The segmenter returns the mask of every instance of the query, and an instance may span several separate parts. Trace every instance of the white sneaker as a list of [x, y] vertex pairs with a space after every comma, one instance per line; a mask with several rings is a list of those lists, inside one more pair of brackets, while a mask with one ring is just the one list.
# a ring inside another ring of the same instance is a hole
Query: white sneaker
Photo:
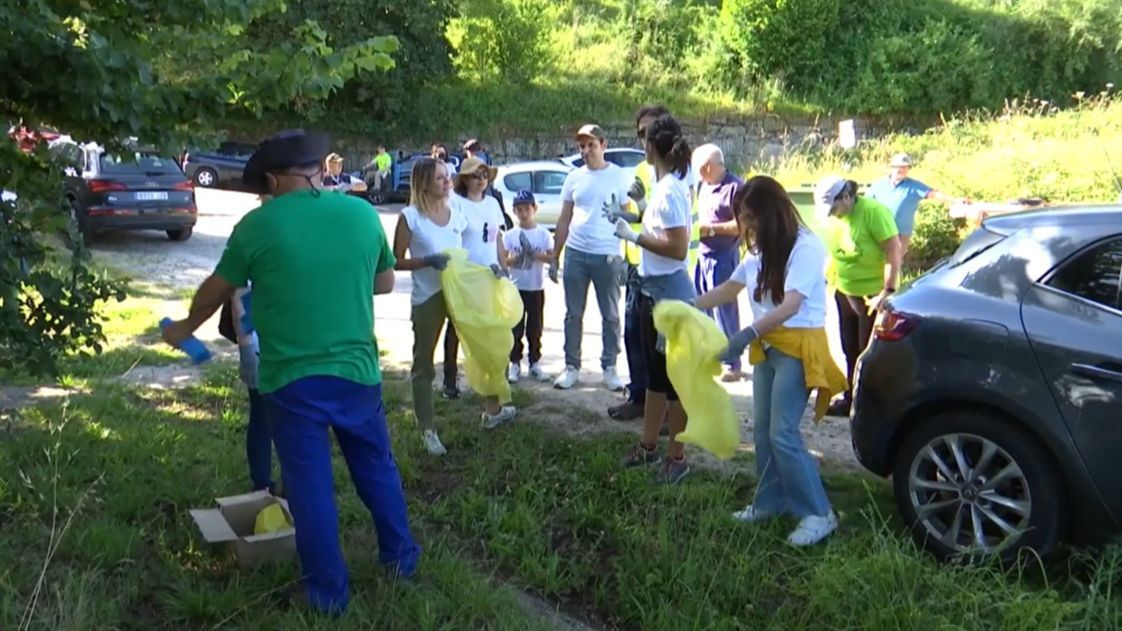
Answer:
[[521, 371], [520, 364], [511, 362], [508, 368], [507, 379], [509, 383], [514, 384], [518, 382], [521, 375]]
[[746, 523], [753, 524], [760, 523], [778, 517], [774, 513], [761, 511], [757, 510], [753, 505], [749, 504], [743, 510], [732, 513], [733, 519]]
[[564, 371], [554, 382], [554, 388], [564, 390], [572, 389], [579, 381], [579, 369], [572, 367], [566, 367]]
[[617, 392], [625, 390], [626, 385], [623, 381], [617, 374], [615, 368], [607, 368], [603, 370], [602, 382], [610, 391]]
[[423, 433], [423, 442], [429, 454], [435, 456], [442, 456], [448, 452], [440, 440], [437, 434], [434, 430], [425, 430]]
[[797, 527], [788, 538], [789, 544], [797, 546], [809, 546], [820, 542], [835, 530], [838, 525], [836, 514], [832, 511], [826, 516], [809, 516], [801, 520]]
[[485, 429], [493, 429], [504, 423], [513, 420], [516, 416], [517, 411], [515, 407], [511, 406], [503, 406], [496, 415], [491, 415], [484, 411], [482, 415], [482, 427]]
[[532, 364], [529, 370], [529, 374], [532, 379], [539, 381], [548, 381], [549, 378], [539, 364]]

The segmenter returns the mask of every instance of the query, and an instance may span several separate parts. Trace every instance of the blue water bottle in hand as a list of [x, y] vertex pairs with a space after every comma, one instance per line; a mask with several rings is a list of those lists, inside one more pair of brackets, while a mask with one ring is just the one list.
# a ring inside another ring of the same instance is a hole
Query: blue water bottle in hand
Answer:
[[[212, 355], [208, 348], [198, 339], [194, 336], [190, 336], [180, 344], [179, 349], [187, 354], [194, 364], [200, 364], [210, 359]], [[170, 318], [166, 317], [160, 321], [160, 328], [163, 329], [173, 322]]]

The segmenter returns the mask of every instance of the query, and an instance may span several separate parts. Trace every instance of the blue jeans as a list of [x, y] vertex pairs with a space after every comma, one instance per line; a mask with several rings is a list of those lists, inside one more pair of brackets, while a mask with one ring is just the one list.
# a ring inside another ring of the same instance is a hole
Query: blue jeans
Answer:
[[601, 369], [614, 369], [619, 352], [620, 336], [619, 300], [620, 296], [620, 266], [624, 264], [620, 256], [593, 255], [566, 247], [563, 268], [563, 283], [566, 305], [566, 314], [564, 322], [565, 341], [564, 346], [566, 366], [579, 369], [581, 365], [581, 347], [583, 331], [583, 318], [587, 301], [589, 284], [593, 285], [603, 323], [602, 328], [603, 350], [601, 360]]
[[272, 461], [273, 439], [264, 398], [256, 389], [249, 389], [249, 414], [246, 435], [246, 453], [253, 490], [265, 490], [275, 491], [275, 483], [272, 477]]
[[380, 386], [366, 386], [335, 377], [315, 376], [297, 380], [273, 393], [266, 395], [288, 500], [296, 531], [296, 543], [309, 604], [318, 611], [335, 614], [344, 612], [349, 601], [349, 580], [339, 541], [337, 508], [335, 502], [329, 429], [333, 430], [359, 496], [372, 515], [377, 535], [380, 562], [402, 576], [411, 576], [416, 568], [421, 551], [410, 533], [406, 503], [399, 473], [392, 453]]
[[809, 396], [809, 391], [805, 384], [804, 367], [802, 361], [771, 348], [766, 351], [766, 361], [754, 367], [753, 380], [755, 425], [754, 438], [756, 446], [758, 485], [753, 505], [756, 510], [777, 515], [787, 513], [801, 519], [810, 516], [827, 516], [831, 509], [815, 461], [804, 445], [799, 429]]
[[639, 307], [641, 280], [637, 266], [628, 265], [625, 301], [624, 343], [630, 378], [630, 382], [628, 386], [628, 402], [644, 405], [647, 387], [647, 371], [641, 334], [641, 315]]
[[[738, 248], [734, 247], [721, 251], [713, 251], [701, 253], [694, 274], [695, 288], [699, 296], [712, 290], [729, 279], [739, 264], [740, 256]], [[737, 300], [719, 307], [716, 313], [716, 321], [726, 336], [731, 336], [740, 330], [739, 306]], [[734, 371], [740, 371], [742, 366], [739, 359], [727, 366]], [[715, 313], [711, 310], [705, 310], [706, 315], [713, 319]]]

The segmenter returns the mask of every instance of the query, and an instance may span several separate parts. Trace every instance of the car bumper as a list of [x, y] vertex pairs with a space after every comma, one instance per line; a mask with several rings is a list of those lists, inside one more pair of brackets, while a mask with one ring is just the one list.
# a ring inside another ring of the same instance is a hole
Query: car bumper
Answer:
[[94, 231], [125, 230], [174, 230], [192, 227], [197, 223], [197, 208], [193, 208], [149, 210], [92, 208], [88, 210], [85, 222], [88, 229]]
[[913, 371], [906, 370], [908, 366], [916, 366], [914, 351], [908, 342], [886, 342], [872, 340], [869, 347], [859, 358], [855, 369], [853, 401], [850, 414], [851, 438], [857, 460], [868, 470], [882, 476], [890, 475], [893, 464], [889, 456], [891, 443], [903, 420], [915, 388]]

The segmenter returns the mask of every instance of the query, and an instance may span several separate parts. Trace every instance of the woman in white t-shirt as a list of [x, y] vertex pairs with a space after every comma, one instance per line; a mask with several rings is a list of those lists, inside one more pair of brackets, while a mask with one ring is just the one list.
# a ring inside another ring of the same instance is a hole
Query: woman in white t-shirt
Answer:
[[641, 248], [638, 270], [640, 278], [639, 316], [640, 335], [647, 372], [647, 391], [644, 407], [644, 425], [641, 439], [622, 462], [625, 467], [648, 465], [659, 461], [658, 438], [664, 417], [669, 427], [669, 441], [659, 474], [661, 482], [676, 484], [691, 471], [684, 457], [684, 446], [675, 438], [686, 426], [686, 415], [667, 373], [664, 341], [654, 328], [653, 313], [655, 305], [662, 300], [694, 301], [694, 285], [688, 270], [688, 255], [691, 226], [690, 192], [686, 179], [691, 159], [691, 150], [679, 123], [668, 114], [662, 114], [647, 126], [645, 145], [648, 163], [654, 167], [657, 182], [642, 218], [642, 233], [635, 232], [623, 217], [616, 220], [615, 235]]
[[[440, 272], [447, 266], [449, 258], [444, 252], [449, 249], [465, 247], [464, 236], [468, 226], [467, 218], [457, 206], [449, 203], [451, 180], [444, 165], [435, 159], [426, 158], [416, 161], [412, 169], [410, 205], [403, 209], [395, 231], [394, 254], [397, 260], [395, 270], [412, 272], [411, 318], [414, 335], [413, 365], [411, 369], [411, 383], [414, 407], [426, 449], [433, 455], [444, 455], [446, 451], [436, 431], [432, 397], [435, 370], [433, 358], [437, 340], [448, 316], [440, 281]], [[492, 428], [515, 417], [515, 407], [502, 407], [494, 396], [485, 400], [483, 427]]]
[[[490, 182], [494, 180], [498, 170], [490, 167], [478, 158], [468, 158], [462, 163], [460, 172], [452, 176], [454, 194], [451, 199], [452, 204], [461, 210], [466, 220], [466, 227], [463, 234], [463, 247], [467, 250], [469, 262], [491, 268], [496, 277], [506, 276], [504, 263], [506, 258], [500, 231], [505, 225], [504, 214], [496, 198], [486, 193]], [[460, 395], [458, 384], [458, 360], [459, 340], [453, 324], [449, 319], [444, 338], [444, 359], [443, 396], [448, 399], [457, 399]]]
[[748, 289], [754, 324], [732, 335], [722, 361], [736, 360], [752, 345], [754, 430], [757, 458], [758, 485], [753, 503], [733, 515], [740, 521], [755, 523], [789, 514], [801, 520], [788, 542], [802, 546], [818, 543], [838, 526], [814, 460], [805, 447], [799, 430], [811, 389], [817, 390], [817, 417], [823, 415], [832, 392], [845, 388], [845, 377], [831, 357], [825, 330], [826, 308], [826, 250], [820, 239], [803, 224], [796, 207], [782, 186], [771, 177], [756, 176], [740, 187], [735, 196], [733, 205], [743, 241], [750, 251], [728, 281], [698, 298], [695, 306], [707, 310], [736, 300], [741, 291]]

